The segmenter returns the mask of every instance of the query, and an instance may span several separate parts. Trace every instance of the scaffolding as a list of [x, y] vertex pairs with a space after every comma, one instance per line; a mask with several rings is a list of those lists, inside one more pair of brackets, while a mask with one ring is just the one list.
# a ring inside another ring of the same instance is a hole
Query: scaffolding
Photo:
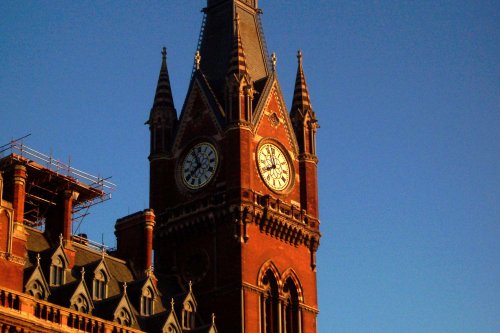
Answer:
[[80, 195], [74, 203], [72, 212], [73, 226], [73, 234], [77, 233], [83, 220], [89, 213], [89, 208], [94, 205], [111, 199], [111, 191], [115, 190], [116, 185], [109, 181], [111, 177], [104, 178], [82, 171], [38, 151], [23, 144], [22, 140], [30, 135], [27, 135], [21, 138], [13, 140], [6, 144], [0, 146], [0, 167], [4, 169], [13, 164], [21, 164], [27, 167], [29, 176], [26, 183], [25, 212], [24, 221], [26, 225], [40, 229], [43, 229], [45, 222], [45, 216], [50, 206], [56, 205], [57, 196], [62, 188], [69, 188], [77, 190]]

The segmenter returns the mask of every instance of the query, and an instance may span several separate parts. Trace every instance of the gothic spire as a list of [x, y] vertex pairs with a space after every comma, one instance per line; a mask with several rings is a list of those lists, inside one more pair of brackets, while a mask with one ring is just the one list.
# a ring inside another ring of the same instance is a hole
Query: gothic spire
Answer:
[[307, 111], [312, 109], [310, 98], [304, 74], [302, 62], [302, 53], [300, 49], [297, 54], [298, 62], [298, 66], [296, 78], [295, 85], [293, 100], [291, 110], [291, 114], [292, 118], [296, 115], [298, 111], [302, 112], [302, 117]]
[[171, 88], [167, 66], [166, 61], [166, 49], [167, 48], [163, 47], [162, 52], [162, 62], [155, 96], [153, 105], [153, 109], [158, 109], [167, 110], [171, 112], [173, 110], [175, 111], [172, 95]]
[[166, 48], [163, 46], [162, 53], [162, 62], [158, 81], [154, 100], [149, 119], [146, 123], [149, 125], [151, 133], [151, 157], [155, 154], [167, 152], [169, 146], [172, 138], [174, 128], [177, 121], [177, 114], [174, 106], [166, 60]]

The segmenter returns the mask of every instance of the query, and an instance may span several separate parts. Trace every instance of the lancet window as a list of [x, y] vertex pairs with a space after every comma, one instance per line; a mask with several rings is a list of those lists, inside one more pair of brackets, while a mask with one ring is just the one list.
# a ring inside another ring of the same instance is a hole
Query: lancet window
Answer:
[[271, 270], [268, 270], [265, 275], [262, 281], [263, 286], [265, 291], [261, 298], [261, 313], [262, 333], [278, 333], [279, 331], [280, 309], [278, 287], [277, 279], [276, 278]]
[[95, 300], [98, 300], [106, 298], [107, 294], [107, 286], [108, 278], [106, 272], [102, 269], [101, 269], [94, 274], [93, 289], [93, 296]]
[[60, 256], [56, 256], [52, 261], [52, 262], [50, 270], [50, 284], [54, 286], [59, 286], [63, 284], [64, 284], [64, 272], [65, 268], [64, 259]]
[[153, 291], [149, 287], [144, 289], [141, 298], [141, 314], [145, 316], [148, 316], [153, 314], [153, 310], [154, 298]]

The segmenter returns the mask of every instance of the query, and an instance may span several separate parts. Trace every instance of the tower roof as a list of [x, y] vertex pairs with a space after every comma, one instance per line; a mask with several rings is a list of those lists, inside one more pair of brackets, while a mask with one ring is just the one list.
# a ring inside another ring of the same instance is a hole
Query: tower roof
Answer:
[[162, 52], [162, 62], [157, 85], [154, 101], [150, 116], [150, 122], [154, 112], [164, 112], [167, 117], [172, 116], [176, 119], [176, 113], [172, 96], [171, 86], [169, 76], [166, 60], [166, 49], [167, 48], [163, 47]]
[[304, 111], [312, 109], [310, 98], [307, 86], [303, 69], [302, 60], [302, 52], [299, 50], [297, 54], [298, 62], [298, 66], [295, 84], [294, 93], [291, 110], [291, 116], [295, 115], [298, 110]]
[[[239, 32], [239, 46], [244, 47], [246, 68], [248, 73], [254, 81], [267, 77], [269, 73], [267, 53], [259, 16], [261, 12], [257, 6], [257, 1], [221, 0], [208, 0], [207, 6], [204, 10], [206, 16], [200, 46], [201, 60], [200, 67], [218, 98], [222, 97], [226, 74], [228, 73], [229, 66], [232, 66], [233, 48], [235, 38]], [[236, 27], [233, 23], [237, 15], [240, 21]]]

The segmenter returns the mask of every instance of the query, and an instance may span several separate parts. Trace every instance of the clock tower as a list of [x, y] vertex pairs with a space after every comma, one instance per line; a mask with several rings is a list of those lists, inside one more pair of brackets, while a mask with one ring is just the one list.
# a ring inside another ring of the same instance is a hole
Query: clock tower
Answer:
[[318, 209], [317, 164], [315, 145], [316, 130], [319, 126], [312, 108], [302, 65], [302, 53], [298, 52], [298, 67], [291, 109], [287, 109], [276, 74], [276, 55], [268, 56], [260, 18], [262, 13], [256, 0], [208, 0], [205, 8], [199, 46], [195, 56], [192, 77], [179, 118], [173, 104], [165, 48], [156, 92], [148, 123], [151, 135], [150, 168], [150, 204], [157, 218], [154, 232], [155, 276], [175, 276], [192, 285], [198, 296], [201, 311], [212, 308], [215, 312], [219, 332], [276, 333], [316, 333], [316, 318], [318, 311], [316, 277], [316, 253], [320, 238]]

